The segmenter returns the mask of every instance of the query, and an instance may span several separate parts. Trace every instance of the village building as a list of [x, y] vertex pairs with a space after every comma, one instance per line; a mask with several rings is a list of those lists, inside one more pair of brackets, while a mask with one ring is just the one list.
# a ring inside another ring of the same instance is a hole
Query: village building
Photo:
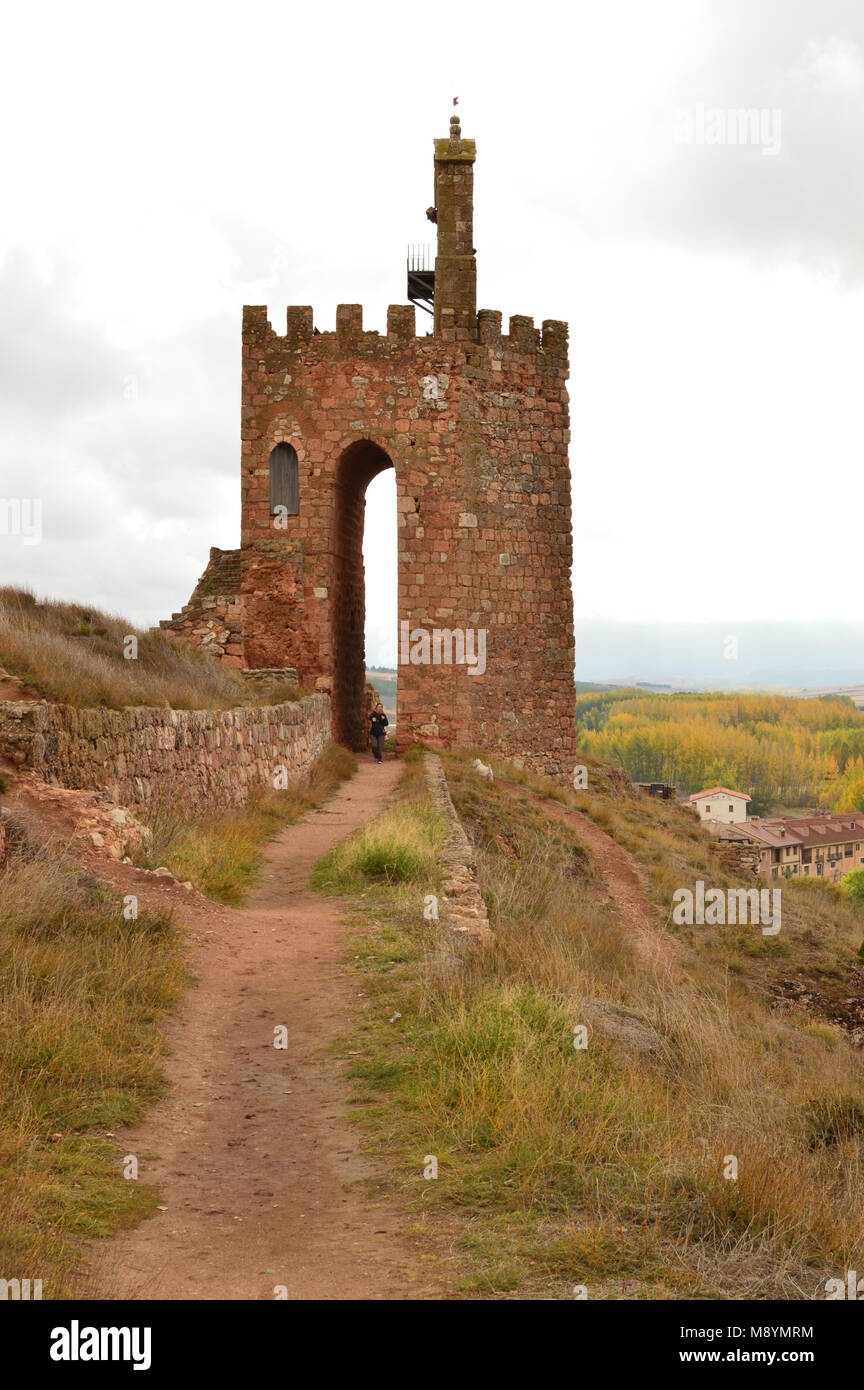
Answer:
[[759, 874], [765, 878], [814, 877], [838, 884], [846, 873], [862, 866], [862, 846], [864, 842], [864, 816], [852, 812], [835, 815], [824, 814], [811, 817], [752, 817], [743, 825], [717, 826], [715, 833], [721, 838], [759, 847]]
[[715, 787], [692, 794], [689, 799], [691, 805], [695, 810], [701, 821], [737, 824], [746, 822], [748, 813], [748, 806], [751, 799], [747, 794], [722, 787]]

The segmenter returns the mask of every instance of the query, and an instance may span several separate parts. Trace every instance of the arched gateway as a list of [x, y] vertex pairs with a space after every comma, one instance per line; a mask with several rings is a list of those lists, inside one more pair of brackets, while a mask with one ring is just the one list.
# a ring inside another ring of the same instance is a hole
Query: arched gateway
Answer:
[[573, 753], [574, 674], [566, 324], [513, 316], [504, 335], [499, 311], [476, 310], [473, 192], [474, 141], [463, 139], [455, 116], [449, 138], [434, 141], [434, 211], [438, 242], [433, 283], [434, 332], [417, 336], [414, 304], [389, 307], [386, 335], [363, 331], [361, 306], [339, 305], [334, 332], [316, 332], [310, 307], [288, 307], [285, 334], [274, 333], [264, 307], [244, 308], [242, 388], [242, 549], [216, 551], [189, 605], [166, 625], [196, 641], [216, 626], [216, 654], [233, 666], [295, 669], [304, 687], [331, 692], [333, 736], [357, 748], [365, 741], [362, 536], [366, 486], [383, 467], [394, 467], [397, 493], [399, 622], [397, 733], [400, 747], [414, 740], [485, 747], [551, 772], [565, 769]]

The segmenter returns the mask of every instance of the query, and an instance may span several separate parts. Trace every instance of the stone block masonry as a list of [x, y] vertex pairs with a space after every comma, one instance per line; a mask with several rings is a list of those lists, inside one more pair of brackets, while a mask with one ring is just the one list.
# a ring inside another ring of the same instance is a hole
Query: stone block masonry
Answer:
[[453, 931], [479, 937], [490, 936], [487, 908], [477, 883], [475, 858], [470, 842], [453, 804], [441, 758], [428, 753], [425, 757], [426, 781], [434, 808], [446, 818], [448, 828], [446, 839], [438, 858], [444, 874], [442, 889], [445, 911], [445, 923]]
[[224, 665], [238, 669], [243, 668], [242, 602], [241, 593], [242, 558], [240, 550], [226, 551], [212, 546], [208, 563], [188, 603], [169, 620], [162, 620], [159, 628], [171, 632], [200, 647]]
[[434, 332], [417, 336], [414, 305], [393, 305], [388, 309], [386, 334], [364, 331], [361, 305], [338, 305], [335, 331], [316, 332], [310, 306], [288, 307], [284, 334], [275, 332], [264, 307], [246, 306], [242, 319], [241, 544], [239, 552], [215, 551], [189, 606], [169, 624], [182, 636], [206, 646], [221, 660], [253, 668], [295, 667], [302, 687], [331, 693], [332, 737], [358, 751], [366, 746], [363, 540], [367, 484], [383, 469], [394, 468], [397, 500], [398, 631], [444, 634], [449, 652], [484, 639], [484, 671], [461, 660], [399, 660], [396, 715], [397, 745], [477, 746], [554, 776], [571, 772], [574, 756], [574, 643], [570, 573], [572, 558], [568, 394], [568, 330], [563, 322], [511, 316], [506, 334], [498, 310], [477, 310], [473, 212], [474, 141], [464, 139], [455, 116], [448, 139], [434, 141], [434, 214], [438, 237], [434, 290]]
[[276, 768], [284, 768], [288, 782], [301, 782], [330, 741], [330, 700], [322, 694], [267, 707], [193, 711], [143, 707], [119, 709], [84, 709], [41, 702], [0, 703], [0, 749], [17, 765], [60, 787], [105, 791], [118, 803], [134, 808], [169, 799], [193, 808], [243, 804], [255, 787], [273, 787]]

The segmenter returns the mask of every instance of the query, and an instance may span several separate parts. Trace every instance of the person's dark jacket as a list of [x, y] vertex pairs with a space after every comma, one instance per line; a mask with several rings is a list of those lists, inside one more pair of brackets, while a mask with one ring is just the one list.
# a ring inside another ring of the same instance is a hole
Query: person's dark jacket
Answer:
[[389, 722], [386, 714], [373, 711], [370, 717], [370, 733], [373, 738], [384, 734]]

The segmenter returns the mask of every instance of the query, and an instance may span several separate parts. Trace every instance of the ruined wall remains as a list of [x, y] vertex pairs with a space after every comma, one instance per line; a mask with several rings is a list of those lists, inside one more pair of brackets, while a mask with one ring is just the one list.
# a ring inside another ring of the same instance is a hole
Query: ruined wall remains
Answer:
[[238, 669], [243, 668], [243, 629], [241, 587], [242, 559], [240, 550], [225, 551], [212, 546], [207, 566], [187, 604], [169, 620], [162, 620], [159, 628], [173, 633], [201, 647], [224, 665]]
[[272, 787], [275, 769], [284, 767], [289, 781], [301, 781], [330, 740], [329, 698], [320, 695], [262, 708], [241, 707], [229, 710], [173, 710], [161, 708], [84, 709], [41, 702], [5, 702], [0, 705], [0, 751], [44, 780], [64, 787], [105, 791], [122, 805], [134, 807], [161, 800], [182, 802], [191, 806], [242, 804], [254, 787]]
[[710, 845], [714, 854], [735, 877], [747, 878], [759, 876], [760, 857], [758, 845], [714, 839]]
[[[356, 749], [366, 747], [363, 545], [366, 486], [383, 468], [394, 467], [397, 496], [399, 652], [396, 742], [478, 746], [554, 775], [573, 761], [574, 647], [572, 614], [567, 325], [514, 315], [505, 334], [500, 311], [476, 310], [476, 263], [473, 241], [473, 141], [465, 140], [454, 117], [449, 139], [435, 140], [435, 214], [438, 229], [433, 334], [417, 336], [414, 306], [390, 306], [385, 335], [364, 331], [361, 305], [339, 305], [334, 332], [315, 332], [311, 307], [288, 307], [285, 334], [274, 333], [264, 307], [246, 307], [243, 316], [240, 582], [229, 606], [242, 631], [243, 663], [248, 667], [294, 667], [304, 688], [332, 692], [332, 736]], [[296, 450], [299, 508], [284, 515], [271, 504], [271, 455], [278, 444]], [[176, 630], [236, 659], [238, 642], [228, 620], [212, 639], [203, 607], [212, 594], [200, 593]], [[458, 661], [462, 642], [468, 643], [469, 662]]]
[[433, 806], [445, 819], [448, 827], [445, 841], [439, 854], [439, 860], [444, 876], [441, 888], [444, 906], [444, 922], [453, 931], [483, 938], [490, 934], [487, 908], [477, 880], [475, 856], [471, 844], [453, 804], [441, 758], [433, 754], [425, 754], [426, 780]]

